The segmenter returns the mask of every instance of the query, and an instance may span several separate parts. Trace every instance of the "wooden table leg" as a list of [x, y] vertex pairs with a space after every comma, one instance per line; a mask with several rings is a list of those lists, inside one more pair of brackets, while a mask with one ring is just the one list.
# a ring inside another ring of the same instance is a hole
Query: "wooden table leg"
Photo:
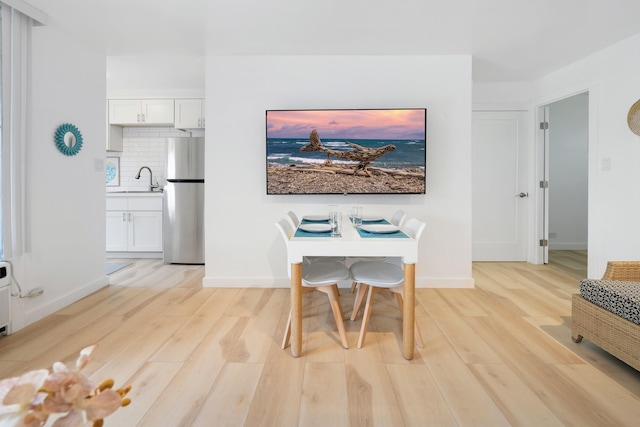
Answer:
[[302, 263], [292, 263], [291, 266], [291, 350], [292, 356], [297, 357], [301, 356], [302, 340]]
[[404, 264], [404, 278], [403, 297], [404, 301], [403, 308], [403, 355], [407, 360], [411, 360], [414, 355], [414, 337], [415, 315], [415, 264]]

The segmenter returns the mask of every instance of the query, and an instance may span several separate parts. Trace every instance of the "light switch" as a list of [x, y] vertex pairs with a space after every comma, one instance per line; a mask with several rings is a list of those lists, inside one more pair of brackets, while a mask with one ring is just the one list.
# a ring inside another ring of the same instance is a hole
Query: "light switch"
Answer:
[[97, 172], [104, 172], [104, 160], [102, 159], [95, 159], [94, 162], [94, 171]]
[[602, 159], [602, 170], [605, 171], [610, 171], [611, 169], [611, 158], [609, 157], [607, 157]]

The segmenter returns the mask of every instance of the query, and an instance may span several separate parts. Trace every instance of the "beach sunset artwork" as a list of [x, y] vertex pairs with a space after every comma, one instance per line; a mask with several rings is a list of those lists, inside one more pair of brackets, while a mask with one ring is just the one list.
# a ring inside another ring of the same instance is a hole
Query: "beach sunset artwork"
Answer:
[[266, 110], [267, 194], [424, 194], [426, 170], [426, 124], [427, 110], [423, 109], [290, 110]]

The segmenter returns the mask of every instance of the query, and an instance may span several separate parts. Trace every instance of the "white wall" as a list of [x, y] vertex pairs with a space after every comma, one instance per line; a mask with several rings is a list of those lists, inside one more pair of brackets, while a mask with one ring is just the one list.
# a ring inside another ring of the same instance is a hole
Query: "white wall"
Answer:
[[[416, 282], [418, 286], [449, 287], [466, 287], [474, 285], [471, 276], [471, 187], [470, 183], [471, 123], [471, 58], [466, 56], [208, 56], [206, 64], [206, 118], [207, 122], [206, 181], [206, 274], [203, 282], [205, 286], [288, 286], [285, 247], [273, 223], [290, 209], [300, 214], [326, 211], [328, 204], [340, 204], [345, 212], [356, 201], [370, 212], [389, 215], [398, 208], [427, 221], [427, 228], [421, 240]], [[265, 175], [265, 109], [323, 108], [397, 108], [402, 107], [427, 107], [427, 195], [271, 196], [266, 196]]]
[[[31, 120], [27, 135], [26, 192], [26, 253], [11, 260], [15, 268], [15, 276], [24, 292], [39, 287], [44, 288], [44, 294], [37, 298], [12, 300], [12, 330], [15, 331], [65, 306], [105, 285], [105, 203], [104, 190], [105, 114], [105, 56], [88, 50], [76, 41], [68, 38], [53, 25], [33, 28], [33, 55], [31, 105], [28, 113]], [[83, 135], [83, 149], [75, 156], [63, 156], [56, 148], [54, 138], [55, 128], [64, 123], [73, 123]]]
[[181, 55], [139, 54], [141, 55], [115, 56], [107, 56], [107, 99], [129, 98], [204, 98], [205, 66], [205, 56]]
[[588, 93], [583, 93], [553, 103], [549, 105], [549, 250], [587, 250], [588, 188], [588, 108], [589, 102]]
[[484, 82], [473, 82], [473, 111], [522, 110], [528, 111], [531, 107], [531, 100], [533, 92], [533, 84], [528, 82], [491, 83]]
[[[628, 110], [640, 96], [640, 33], [630, 38], [614, 45], [569, 66], [551, 73], [535, 82], [534, 97], [536, 106], [544, 105], [564, 97], [589, 90], [589, 193], [588, 210], [589, 260], [588, 277], [601, 277], [608, 260], [640, 260], [640, 189], [640, 169], [637, 164], [640, 159], [640, 137], [632, 133], [626, 123]], [[603, 161], [610, 161], [610, 170], [603, 170]]]

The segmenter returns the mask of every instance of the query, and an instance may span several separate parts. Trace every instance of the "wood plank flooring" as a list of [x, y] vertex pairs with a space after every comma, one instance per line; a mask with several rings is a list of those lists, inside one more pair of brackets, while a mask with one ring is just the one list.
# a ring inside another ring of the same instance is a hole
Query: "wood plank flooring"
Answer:
[[636, 426], [640, 417], [640, 373], [585, 340], [577, 345], [570, 339], [570, 296], [578, 290], [578, 281], [586, 275], [586, 253], [566, 250], [553, 255], [549, 265], [518, 263], [473, 263], [475, 289], [417, 289], [415, 315], [423, 334], [426, 348], [416, 349], [414, 361], [406, 361], [401, 355], [401, 322], [395, 299], [387, 293], [377, 294], [364, 347], [356, 349], [361, 318], [349, 322], [353, 298], [348, 289], [340, 290], [350, 348], [342, 349], [326, 295], [315, 292], [304, 295], [303, 357], [292, 358], [289, 350], [279, 349], [289, 307], [289, 289], [216, 289], [200, 287], [204, 271], [202, 266], [168, 266], [157, 260], [135, 260], [133, 265], [110, 275], [111, 285], [10, 336], [0, 338], [0, 377], [16, 375], [30, 369], [46, 367], [58, 359], [71, 365], [82, 347], [95, 343], [99, 345], [86, 371], [96, 382], [112, 376], [117, 384], [132, 383], [132, 404], [104, 420], [107, 426], [538, 426]]

